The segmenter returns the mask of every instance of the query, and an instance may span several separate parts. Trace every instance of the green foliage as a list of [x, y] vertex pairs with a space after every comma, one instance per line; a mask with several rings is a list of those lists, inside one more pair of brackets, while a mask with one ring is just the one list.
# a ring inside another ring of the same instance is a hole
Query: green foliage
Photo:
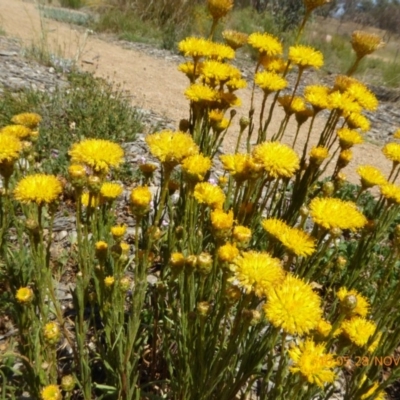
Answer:
[[[90, 15], [85, 13], [73, 11], [61, 8], [57, 8], [43, 7], [41, 11], [44, 17], [62, 22], [69, 23], [77, 25], [85, 26], [91, 23], [92, 19]], [[74, 8], [76, 7], [71, 7]]]
[[142, 127], [139, 114], [132, 109], [121, 88], [115, 87], [103, 80], [94, 78], [89, 74], [71, 73], [69, 77], [69, 86], [65, 88], [59, 88], [53, 93], [45, 93], [33, 90], [29, 90], [16, 94], [6, 90], [0, 100], [0, 126], [8, 125], [12, 116], [18, 113], [28, 110], [40, 114], [43, 118], [39, 138], [37, 159], [41, 162], [44, 171], [57, 174], [65, 171], [68, 160], [67, 152], [73, 142], [86, 138], [98, 138], [112, 140], [121, 143], [133, 141], [137, 132], [141, 131]]
[[60, 0], [60, 3], [62, 7], [65, 7], [75, 9], [81, 8], [84, 4], [84, 1], [82, 0]]

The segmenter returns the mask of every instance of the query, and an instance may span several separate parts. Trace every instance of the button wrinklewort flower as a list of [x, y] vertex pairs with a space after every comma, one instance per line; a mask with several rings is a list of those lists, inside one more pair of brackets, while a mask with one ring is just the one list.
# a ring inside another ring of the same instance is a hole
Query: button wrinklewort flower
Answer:
[[199, 149], [193, 139], [189, 134], [181, 132], [175, 132], [168, 130], [146, 136], [146, 141], [150, 149], [152, 155], [160, 160], [163, 164], [172, 168], [182, 162], [185, 158], [199, 153]]
[[346, 113], [345, 115], [342, 115], [346, 118], [346, 122], [350, 129], [360, 129], [364, 132], [366, 132], [370, 130], [370, 122], [367, 117], [360, 113], [354, 112], [350, 113]]
[[104, 183], [103, 183], [100, 190], [100, 194], [101, 198], [105, 200], [110, 201], [114, 200], [121, 195], [123, 191], [123, 187], [120, 184], [111, 182], [106, 182]]
[[16, 115], [12, 117], [11, 122], [15, 123], [13, 124], [23, 125], [31, 129], [36, 129], [40, 123], [42, 119], [42, 118], [39, 114], [33, 113], [22, 113]]
[[292, 335], [303, 335], [307, 334], [312, 330], [316, 328], [322, 316], [321, 301], [320, 297], [312, 290], [311, 286], [302, 280], [291, 275], [288, 275], [283, 283], [268, 293], [268, 300], [264, 307], [265, 314], [268, 319], [276, 328], [280, 328]]
[[339, 139], [339, 143], [342, 150], [350, 149], [352, 147], [357, 144], [360, 144], [364, 142], [363, 138], [360, 133], [354, 130], [351, 130], [347, 128], [342, 128], [337, 130], [337, 135]]
[[376, 326], [374, 322], [358, 316], [342, 322], [341, 328], [343, 332], [348, 338], [351, 342], [355, 344], [359, 347], [363, 347], [366, 346], [369, 340], [374, 334], [376, 330]]
[[42, 391], [41, 392], [41, 399], [44, 400], [60, 400], [62, 399], [62, 395], [60, 390], [58, 386], [56, 385], [49, 385], [45, 387], [44, 387]]
[[287, 87], [287, 81], [277, 73], [273, 72], [263, 71], [255, 74], [255, 82], [265, 93], [269, 93], [282, 90]]
[[299, 344], [299, 345], [288, 350], [289, 356], [294, 362], [290, 369], [291, 373], [300, 373], [310, 384], [315, 384], [323, 389], [324, 384], [334, 382], [335, 378], [335, 374], [332, 369], [338, 365], [334, 358], [334, 354], [328, 353], [327, 355], [325, 348], [325, 343], [320, 343], [318, 344], [308, 338], [306, 341]]
[[272, 35], [265, 33], [256, 32], [251, 34], [248, 38], [248, 43], [254, 48], [259, 51], [260, 54], [271, 56], [280, 56], [283, 52], [283, 48], [281, 43], [278, 38]]
[[310, 103], [316, 112], [318, 112], [329, 107], [329, 95], [330, 91], [329, 87], [320, 85], [310, 85], [305, 88], [304, 95], [305, 99]]
[[191, 37], [187, 37], [178, 44], [179, 51], [186, 57], [193, 57], [193, 59], [197, 60], [201, 57], [208, 57], [211, 52], [212, 42], [209, 41], [203, 38]]
[[72, 163], [83, 164], [87, 165], [95, 171], [106, 174], [111, 167], [118, 167], [123, 162], [124, 152], [120, 145], [117, 144], [110, 141], [99, 139], [86, 139], [82, 141], [74, 144], [68, 154], [71, 156]]
[[318, 69], [323, 66], [324, 62], [323, 54], [319, 51], [311, 47], [302, 45], [298, 45], [296, 46], [291, 46], [289, 49], [289, 55], [288, 57], [291, 62], [295, 64], [301, 69], [310, 68], [312, 67]]
[[207, 0], [207, 6], [209, 11], [213, 18], [217, 20], [226, 16], [228, 12], [232, 9], [233, 5], [233, 0]]
[[360, 177], [362, 187], [366, 189], [366, 188], [370, 188], [377, 185], [383, 185], [387, 183], [386, 179], [381, 171], [377, 168], [373, 166], [369, 165], [357, 166], [356, 171]]
[[400, 187], [394, 184], [386, 183], [384, 184], [379, 186], [382, 196], [391, 203], [393, 203], [400, 204]]
[[17, 290], [15, 297], [18, 302], [22, 304], [29, 304], [32, 300], [34, 295], [32, 289], [28, 287], [22, 287]]
[[400, 163], [400, 144], [396, 143], [388, 143], [383, 147], [382, 151], [386, 158], [394, 162], [395, 163]]
[[14, 191], [14, 196], [16, 200], [25, 203], [35, 203], [40, 206], [52, 203], [56, 201], [62, 192], [62, 184], [55, 175], [35, 174], [33, 175], [29, 175], [19, 181]]
[[248, 252], [244, 252], [233, 260], [230, 267], [234, 275], [231, 279], [231, 281], [237, 281], [237, 285], [242, 288], [248, 293], [254, 292], [256, 296], [261, 297], [268, 296], [272, 288], [283, 281], [285, 274], [279, 259], [273, 257], [269, 254], [265, 252], [260, 252], [250, 251]]
[[225, 201], [225, 195], [223, 191], [219, 186], [215, 186], [208, 182], [202, 182], [195, 185], [194, 191], [194, 197], [199, 203], [203, 203], [209, 206], [214, 209], [221, 209]]
[[212, 88], [206, 85], [200, 84], [192, 84], [185, 90], [184, 94], [187, 99], [195, 103], [203, 103], [212, 102], [218, 99], [218, 92]]
[[278, 142], [265, 142], [255, 147], [253, 151], [253, 156], [256, 162], [259, 162], [269, 174], [273, 178], [291, 178], [299, 168], [299, 158], [293, 149], [285, 145]]
[[8, 125], [1, 129], [0, 132], [1, 135], [9, 135], [17, 137], [15, 138], [24, 139], [29, 138], [30, 135], [31, 137], [32, 131], [29, 127], [22, 125]]
[[248, 35], [244, 33], [232, 30], [225, 30], [221, 33], [226, 43], [234, 50], [238, 49], [246, 44], [248, 39]]
[[370, 306], [368, 300], [357, 291], [355, 289], [347, 290], [348, 289], [344, 287], [340, 288], [336, 295], [342, 303], [346, 298], [348, 296], [354, 296], [356, 299], [356, 305], [354, 308], [350, 309], [346, 308], [349, 313], [351, 317], [352, 316], [358, 315], [362, 317], [366, 317], [367, 314]]
[[22, 144], [18, 138], [12, 135], [6, 134], [0, 134], [0, 163], [5, 163], [3, 162], [11, 163], [15, 162], [19, 157], [20, 153], [22, 149]]
[[367, 55], [372, 53], [378, 49], [383, 46], [384, 42], [382, 40], [378, 35], [361, 31], [354, 31], [352, 35], [351, 43], [354, 51], [359, 59]]
[[262, 226], [269, 235], [281, 242], [286, 249], [293, 254], [302, 257], [309, 256], [315, 252], [315, 240], [305, 232], [297, 228], [291, 227], [279, 219], [271, 218], [262, 221]]
[[316, 198], [311, 201], [309, 208], [310, 208], [310, 214], [315, 223], [326, 229], [344, 229], [355, 230], [363, 227], [367, 222], [366, 218], [357, 208], [356, 204], [350, 201], [345, 201], [335, 198]]

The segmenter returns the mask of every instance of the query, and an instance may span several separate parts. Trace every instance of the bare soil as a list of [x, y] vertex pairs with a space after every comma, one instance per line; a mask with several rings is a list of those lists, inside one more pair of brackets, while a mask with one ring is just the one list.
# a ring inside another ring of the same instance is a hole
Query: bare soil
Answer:
[[[42, 18], [35, 3], [18, 0], [0, 0], [0, 27], [10, 36], [19, 38], [28, 47], [34, 45], [60, 56], [75, 60], [81, 69], [120, 85], [130, 94], [132, 105], [151, 110], [172, 120], [178, 126], [179, 120], [188, 117], [188, 103], [183, 94], [188, 84], [187, 78], [177, 70], [177, 65], [175, 61], [152, 56], [140, 51], [124, 48], [113, 41], [105, 40], [101, 35], [89, 34], [86, 30], [48, 19]], [[378, 167], [388, 175], [392, 164], [381, 154], [381, 146], [366, 142], [354, 148], [354, 159], [344, 171], [351, 183], [358, 183], [359, 178], [354, 169], [361, 164], [372, 164]], [[237, 127], [240, 116], [248, 116], [251, 95], [251, 87], [237, 92], [243, 103], [235, 118]], [[233, 128], [224, 144], [224, 151], [233, 151], [238, 131]], [[272, 135], [278, 128], [284, 112], [277, 108], [271, 125]], [[315, 141], [325, 123], [325, 119], [321, 116], [315, 123], [311, 142]], [[298, 153], [303, 148], [308, 124], [304, 124], [296, 146]], [[284, 140], [291, 143], [297, 126], [293, 121], [288, 127]], [[261, 93], [256, 93], [255, 102], [256, 116], [261, 106]]]

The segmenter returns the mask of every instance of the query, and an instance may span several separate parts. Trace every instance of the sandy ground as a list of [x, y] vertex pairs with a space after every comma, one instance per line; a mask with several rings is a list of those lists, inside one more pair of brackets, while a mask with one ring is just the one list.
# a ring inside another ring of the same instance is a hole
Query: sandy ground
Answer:
[[[96, 76], [110, 80], [121, 85], [130, 95], [133, 105], [152, 110], [158, 114], [166, 116], [178, 125], [179, 120], [188, 117], [188, 103], [183, 94], [188, 84], [187, 78], [181, 73], [177, 71], [177, 65], [173, 61], [149, 56], [141, 52], [129, 49], [125, 49], [113, 43], [103, 40], [95, 34], [89, 34], [83, 29], [78, 29], [67, 24], [42, 18], [35, 4], [18, 0], [0, 0], [0, 27], [10, 36], [20, 38], [26, 46], [34, 45], [42, 46], [52, 52], [66, 58], [74, 59], [83, 70], [91, 72]], [[372, 164], [380, 168], [388, 175], [392, 164], [381, 154], [381, 147], [370, 143], [365, 143], [354, 148], [354, 159], [345, 170], [348, 180], [354, 183], [358, 183], [358, 176], [355, 172], [355, 168], [361, 164]], [[235, 118], [237, 123], [242, 115], [247, 115], [250, 103], [251, 92], [249, 88], [237, 92], [242, 101], [242, 105], [238, 110], [238, 114]], [[283, 113], [277, 109], [271, 124], [273, 133], [278, 129]], [[236, 133], [234, 128], [223, 147], [228, 151], [234, 148]], [[324, 119], [320, 119], [315, 122], [314, 136], [318, 137], [321, 129], [325, 123]], [[291, 142], [297, 125], [293, 124], [288, 125], [286, 140]], [[299, 153], [303, 146], [305, 133], [308, 123], [301, 132], [296, 148]], [[255, 99], [256, 116], [261, 104], [261, 93]]]

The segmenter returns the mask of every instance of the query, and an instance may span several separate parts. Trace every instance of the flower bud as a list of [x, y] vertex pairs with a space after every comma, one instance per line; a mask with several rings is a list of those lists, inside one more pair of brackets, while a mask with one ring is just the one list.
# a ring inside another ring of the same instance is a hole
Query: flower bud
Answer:
[[250, 119], [247, 117], [241, 117], [239, 123], [241, 132], [242, 131], [244, 131], [250, 123]]
[[329, 197], [333, 195], [335, 188], [333, 183], [329, 181], [327, 182], [325, 182], [322, 187], [322, 191], [324, 195], [324, 196]]
[[61, 336], [60, 329], [57, 323], [53, 322], [49, 322], [44, 326], [43, 331], [44, 338], [47, 344], [56, 345], [59, 341]]
[[197, 257], [194, 255], [189, 255], [185, 260], [185, 265], [188, 269], [192, 270], [196, 267], [197, 261]]
[[112, 276], [108, 276], [104, 279], [104, 283], [105, 287], [109, 289], [112, 288], [115, 282], [115, 278]]
[[354, 310], [357, 306], [357, 298], [355, 295], [351, 294], [350, 294], [346, 296], [345, 297], [341, 303], [342, 308], [345, 313], [348, 313]]
[[206, 317], [211, 311], [211, 306], [209, 302], [204, 301], [198, 303], [196, 308], [198, 313], [201, 317]]
[[34, 296], [32, 289], [28, 287], [20, 287], [22, 288], [18, 289], [15, 297], [18, 302], [24, 305], [30, 304], [31, 303], [33, 299], [33, 294]]
[[201, 254], [197, 256], [197, 271], [204, 275], [206, 275], [210, 273], [212, 268], [213, 262], [212, 258], [210, 254], [205, 252], [202, 252]]
[[172, 269], [179, 271], [184, 267], [185, 263], [185, 258], [183, 254], [178, 252], [174, 252], [176, 253], [172, 253], [170, 259], [170, 264]]
[[75, 377], [74, 379], [73, 375], [66, 375], [62, 377], [61, 382], [61, 387], [63, 391], [67, 392], [71, 392], [74, 390], [76, 382], [75, 381]]
[[100, 192], [102, 184], [102, 181], [100, 177], [96, 175], [90, 175], [87, 180], [89, 192], [92, 194], [97, 194]]
[[131, 287], [131, 279], [127, 276], [125, 276], [120, 279], [120, 287], [121, 291], [125, 292], [129, 290]]

